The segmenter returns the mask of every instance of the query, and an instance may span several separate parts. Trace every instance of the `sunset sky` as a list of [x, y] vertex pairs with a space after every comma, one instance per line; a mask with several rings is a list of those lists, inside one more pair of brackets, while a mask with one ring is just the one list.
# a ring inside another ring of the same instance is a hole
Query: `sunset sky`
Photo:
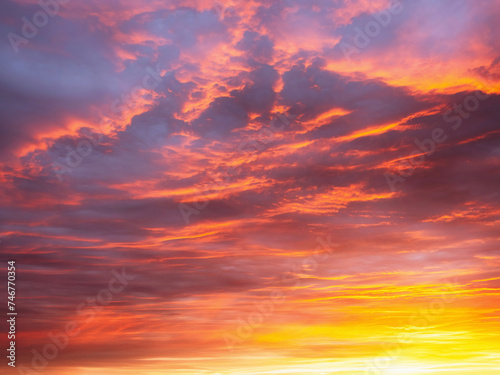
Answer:
[[1, 240], [2, 351], [8, 348], [6, 316], [7, 260], [16, 260], [16, 306], [17, 310], [16, 369], [1, 362], [0, 374], [95, 375], [499, 375], [500, 369], [500, 0], [136, 0], [4, 0], [0, 12]]

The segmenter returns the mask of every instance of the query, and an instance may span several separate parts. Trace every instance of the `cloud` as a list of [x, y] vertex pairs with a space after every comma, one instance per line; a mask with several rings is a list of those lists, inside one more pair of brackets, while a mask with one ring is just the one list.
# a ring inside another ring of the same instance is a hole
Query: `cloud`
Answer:
[[[403, 9], [349, 62], [340, 49], [341, 43], [352, 43], [356, 26], [363, 30], [378, 12], [390, 9], [390, 1], [233, 1], [224, 3], [184, 0], [178, 3], [138, 2], [133, 4], [120, 1], [69, 3], [16, 55], [6, 39], [0, 48], [1, 150], [2, 258], [15, 257], [19, 265], [25, 341], [19, 342], [20, 362], [28, 363], [32, 346], [41, 350], [49, 332], [60, 329], [67, 321], [84, 319], [75, 308], [108, 284], [111, 270], [125, 267], [137, 276], [123, 294], [117, 295], [50, 365], [55, 375], [86, 368], [111, 374], [127, 365], [136, 373], [252, 373], [279, 370], [271, 357], [301, 369], [359, 369], [360, 363], [380, 356], [380, 345], [401, 330], [415, 332], [414, 349], [448, 371], [451, 366], [434, 357], [435, 345], [472, 345], [465, 353], [477, 363], [490, 363], [499, 345], [484, 332], [494, 332], [497, 259], [499, 118], [497, 25], [498, 6], [482, 0], [473, 6], [466, 1], [402, 1]], [[259, 361], [228, 357], [223, 335], [237, 329], [277, 289], [287, 297], [241, 344], [242, 355], [263, 356]], [[416, 309], [441, 295], [448, 279], [456, 277], [461, 286], [454, 303], [424, 330], [406, 322]], [[401, 165], [439, 127], [447, 137], [392, 192], [383, 174], [402, 172]], [[7, 2], [1, 17], [3, 34], [20, 29], [22, 17], [40, 10], [38, 4]], [[335, 251], [317, 264], [310, 263], [320, 239], [330, 234]], [[187, 226], [179, 206], [189, 207], [191, 215]], [[291, 284], [282, 280], [284, 272], [298, 277]], [[342, 354], [332, 360], [332, 344]], [[490, 351], [477, 352], [478, 341]], [[53, 163], [66, 168], [59, 175]]]

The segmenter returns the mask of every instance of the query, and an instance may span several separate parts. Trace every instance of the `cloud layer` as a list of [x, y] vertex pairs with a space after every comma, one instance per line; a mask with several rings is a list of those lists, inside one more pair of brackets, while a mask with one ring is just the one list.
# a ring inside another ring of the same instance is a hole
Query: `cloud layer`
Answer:
[[[2, 259], [16, 259], [18, 270], [18, 363], [33, 369], [33, 350], [42, 353], [51, 333], [64, 331], [66, 322], [76, 322], [81, 329], [42, 371], [52, 374], [254, 374], [364, 374], [377, 358], [386, 358], [384, 373], [496, 374], [498, 359], [499, 218], [500, 94], [498, 2], [454, 0], [412, 1], [313, 0], [211, 2], [204, 0], [124, 2], [47, 2], [5, 1], [1, 19], [0, 119], [2, 223]], [[105, 305], [99, 294], [123, 268], [134, 278]], [[385, 351], [404, 330], [412, 339], [394, 355]]]

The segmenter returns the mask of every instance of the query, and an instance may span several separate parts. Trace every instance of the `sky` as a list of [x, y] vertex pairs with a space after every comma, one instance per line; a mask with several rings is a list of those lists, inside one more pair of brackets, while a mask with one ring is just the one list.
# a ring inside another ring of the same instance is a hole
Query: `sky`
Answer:
[[2, 348], [9, 350], [7, 307], [7, 260], [15, 260], [15, 368], [4, 357], [1, 374], [98, 375], [421, 375], [494, 375], [500, 372], [500, 205], [500, 22], [500, 0], [227, 0], [136, 0], [4, 0], [0, 14], [0, 138], [2, 298]]

